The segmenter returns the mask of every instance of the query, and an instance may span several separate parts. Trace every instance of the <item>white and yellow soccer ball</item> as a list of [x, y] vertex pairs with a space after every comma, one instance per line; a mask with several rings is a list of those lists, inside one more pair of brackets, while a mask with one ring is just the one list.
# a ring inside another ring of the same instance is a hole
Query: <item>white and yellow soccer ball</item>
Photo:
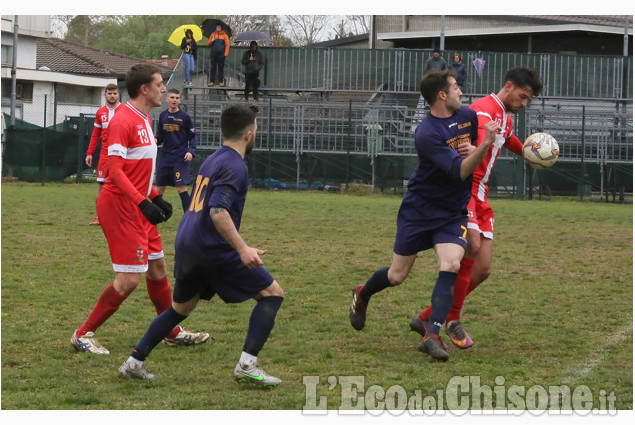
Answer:
[[534, 133], [528, 137], [524, 143], [523, 150], [523, 156], [528, 164], [535, 169], [543, 169], [551, 167], [557, 161], [559, 154], [559, 147], [557, 142], [554, 137], [547, 133]]

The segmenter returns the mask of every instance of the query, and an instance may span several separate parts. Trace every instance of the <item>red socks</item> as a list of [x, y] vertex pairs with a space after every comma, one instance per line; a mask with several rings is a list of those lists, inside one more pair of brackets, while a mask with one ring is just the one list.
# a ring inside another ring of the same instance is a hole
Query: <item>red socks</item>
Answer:
[[[117, 311], [122, 303], [126, 298], [118, 293], [114, 288], [114, 284], [110, 284], [102, 293], [96, 304], [86, 320], [77, 331], [77, 337], [82, 337], [88, 332], [94, 332]], [[151, 280], [146, 275], [147, 291], [156, 309], [157, 315], [162, 313], [170, 307], [172, 302], [171, 289], [166, 276], [158, 280]], [[168, 338], [174, 338], [180, 331], [180, 327], [176, 326], [168, 336]]]
[[120, 305], [126, 298], [118, 293], [114, 288], [114, 284], [110, 284], [102, 293], [96, 304], [87, 319], [77, 331], [77, 337], [82, 337], [88, 332], [94, 332], [98, 328], [119, 309]]
[[150, 298], [155, 307], [155, 309], [158, 315], [169, 308], [172, 302], [171, 289], [168, 282], [167, 275], [158, 280], [152, 280], [146, 274], [146, 279], [147, 291]]
[[[150, 298], [155, 307], [157, 314], [158, 315], [164, 312], [171, 306], [172, 302], [171, 289], [168, 280], [167, 275], [158, 280], [152, 280], [146, 274], [146, 279], [147, 291]], [[166, 338], [173, 338], [177, 336], [180, 331], [180, 327], [176, 326]]]
[[470, 284], [471, 273], [475, 260], [463, 256], [454, 289], [454, 300], [450, 311], [447, 317], [446, 322], [454, 320], [460, 320], [463, 304], [468, 292], [468, 288]]

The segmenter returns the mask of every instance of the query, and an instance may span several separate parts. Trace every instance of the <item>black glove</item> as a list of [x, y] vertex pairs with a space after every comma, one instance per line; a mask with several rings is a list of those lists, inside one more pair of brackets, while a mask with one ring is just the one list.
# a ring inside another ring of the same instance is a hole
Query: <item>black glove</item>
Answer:
[[156, 205], [152, 203], [149, 200], [145, 199], [137, 205], [141, 211], [146, 218], [151, 224], [155, 225], [162, 222], [166, 220], [163, 210]]
[[166, 221], [171, 217], [173, 213], [173, 209], [171, 204], [166, 201], [162, 198], [162, 195], [157, 195], [153, 200], [152, 198], [152, 203], [159, 207], [163, 211], [164, 215], [165, 216], [164, 221]]

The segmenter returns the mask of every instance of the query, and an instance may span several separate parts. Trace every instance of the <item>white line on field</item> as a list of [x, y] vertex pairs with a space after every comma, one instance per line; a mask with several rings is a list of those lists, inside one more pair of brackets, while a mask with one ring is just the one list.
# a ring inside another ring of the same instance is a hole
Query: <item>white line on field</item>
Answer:
[[563, 379], [562, 384], [570, 384], [590, 374], [595, 368], [604, 362], [608, 349], [614, 346], [619, 346], [628, 336], [632, 335], [633, 329], [632, 323], [627, 326], [617, 329], [617, 331], [610, 334], [608, 336], [602, 343], [597, 350], [594, 351], [586, 358], [582, 367]]

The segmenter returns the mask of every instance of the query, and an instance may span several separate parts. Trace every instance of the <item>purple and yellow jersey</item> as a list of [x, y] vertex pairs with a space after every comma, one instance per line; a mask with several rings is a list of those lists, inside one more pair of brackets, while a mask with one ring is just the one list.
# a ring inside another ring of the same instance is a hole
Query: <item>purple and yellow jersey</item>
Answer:
[[419, 221], [427, 220], [440, 221], [454, 217], [458, 214], [464, 214], [470, 198], [472, 177], [461, 180], [460, 171], [462, 159], [457, 151], [457, 147], [464, 142], [476, 145], [478, 125], [476, 112], [467, 107], [462, 107], [449, 118], [438, 118], [429, 114], [418, 126], [415, 132], [415, 145], [419, 160], [419, 165], [411, 175], [408, 184], [408, 190], [404, 198], [404, 204], [409, 205], [403, 213], [406, 220]]
[[175, 165], [184, 161], [185, 153], [190, 152], [194, 157], [196, 150], [197, 140], [194, 125], [188, 113], [179, 109], [175, 114], [166, 110], [160, 113], [156, 135], [159, 146], [161, 144], [159, 161], [160, 165]]
[[183, 216], [178, 228], [175, 243], [175, 250], [180, 253], [175, 259], [175, 265], [174, 274], [177, 279], [181, 278], [183, 273], [199, 266], [203, 266], [215, 261], [222, 261], [234, 255], [235, 251], [216, 229], [210, 215], [210, 208], [219, 207], [227, 210], [237, 230], [239, 230], [248, 187], [248, 169], [241, 155], [236, 150], [223, 145], [220, 149], [206, 159], [200, 168], [194, 186], [190, 206]]

